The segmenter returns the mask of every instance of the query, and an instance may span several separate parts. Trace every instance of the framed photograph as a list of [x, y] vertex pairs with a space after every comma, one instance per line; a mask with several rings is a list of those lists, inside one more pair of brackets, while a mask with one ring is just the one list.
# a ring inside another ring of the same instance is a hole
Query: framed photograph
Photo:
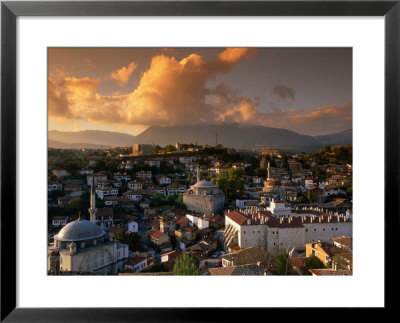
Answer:
[[130, 1], [117, 2], [3, 1], [1, 7], [1, 94], [1, 320], [6, 322], [33, 321], [72, 322], [88, 321], [159, 321], [234, 320], [235, 313], [244, 309], [291, 308], [314, 307], [332, 307], [390, 308], [388, 277], [398, 277], [387, 261], [398, 231], [399, 111], [400, 4], [396, 1]]

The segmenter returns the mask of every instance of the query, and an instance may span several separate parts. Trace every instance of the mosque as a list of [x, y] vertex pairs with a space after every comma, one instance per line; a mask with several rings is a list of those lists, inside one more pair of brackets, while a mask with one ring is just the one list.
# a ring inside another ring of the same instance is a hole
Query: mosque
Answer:
[[62, 228], [54, 238], [54, 243], [49, 245], [48, 250], [48, 275], [73, 274], [77, 274], [87, 273], [99, 275], [105, 275], [116, 274], [119, 270], [123, 270], [123, 265], [128, 257], [128, 246], [124, 244], [119, 243], [109, 236], [95, 223], [97, 210], [95, 206], [95, 196], [92, 185], [91, 192], [89, 214], [90, 212], [90, 221], [83, 219], [79, 216], [78, 220], [69, 223]]
[[225, 201], [225, 195], [217, 186], [210, 182], [206, 180], [200, 180], [200, 173], [199, 166], [197, 166], [197, 180], [196, 184], [192, 185], [183, 196], [183, 201], [186, 206], [188, 210], [192, 211], [199, 212], [209, 215], [210, 214], [221, 212], [223, 209]]
[[263, 192], [264, 192], [275, 195], [279, 195], [281, 190], [281, 185], [280, 181], [273, 178], [270, 173], [270, 162], [268, 162], [267, 171], [267, 178], [264, 182]]

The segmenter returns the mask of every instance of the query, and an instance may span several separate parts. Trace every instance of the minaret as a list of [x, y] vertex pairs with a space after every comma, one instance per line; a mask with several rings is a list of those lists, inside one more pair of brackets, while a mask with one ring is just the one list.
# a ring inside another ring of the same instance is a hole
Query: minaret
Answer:
[[199, 164], [197, 164], [197, 182], [200, 182], [200, 171]]
[[267, 174], [267, 179], [271, 178], [270, 177], [270, 163], [268, 160]]
[[95, 192], [94, 194], [93, 189], [94, 181], [93, 181], [91, 186], [90, 201], [90, 208], [88, 209], [90, 216], [90, 220], [91, 222], [95, 222], [97, 209], [96, 210], [95, 203]]

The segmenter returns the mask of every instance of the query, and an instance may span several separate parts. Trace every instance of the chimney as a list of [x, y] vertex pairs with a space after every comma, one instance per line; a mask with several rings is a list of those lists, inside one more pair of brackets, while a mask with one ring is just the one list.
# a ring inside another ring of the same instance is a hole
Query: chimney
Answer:
[[263, 216], [260, 220], [260, 224], [264, 224], [264, 219]]
[[319, 217], [319, 223], [321, 223], [321, 217]]
[[251, 218], [247, 219], [247, 224], [250, 225], [251, 225], [251, 219], [249, 219]]

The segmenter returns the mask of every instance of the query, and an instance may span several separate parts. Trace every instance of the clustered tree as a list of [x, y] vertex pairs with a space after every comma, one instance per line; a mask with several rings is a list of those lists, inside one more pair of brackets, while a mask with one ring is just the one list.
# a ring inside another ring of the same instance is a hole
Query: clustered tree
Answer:
[[184, 249], [183, 251], [183, 255], [177, 259], [172, 272], [175, 275], [199, 275], [199, 272], [193, 260], [193, 259], [192, 255], [188, 255]]
[[171, 195], [164, 197], [157, 193], [152, 196], [152, 197], [150, 201], [150, 206], [156, 206], [169, 205], [173, 205], [177, 207], [182, 209], [186, 209], [186, 207], [183, 202], [183, 195]]
[[312, 256], [305, 258], [305, 264], [303, 268], [302, 269], [302, 274], [305, 275], [311, 275], [309, 269], [320, 269], [325, 268], [325, 266], [322, 261], [318, 258], [316, 256], [312, 255]]
[[272, 271], [277, 275], [297, 275], [297, 273], [290, 264], [289, 262], [289, 258], [290, 258], [288, 250], [284, 250], [274, 258], [273, 262]]
[[140, 251], [144, 250], [141, 235], [135, 232], [129, 232], [124, 229], [121, 228], [115, 235], [115, 239], [119, 241], [120, 243], [127, 244], [129, 248], [130, 251]]
[[232, 201], [239, 197], [243, 194], [244, 188], [243, 170], [239, 169], [231, 168], [226, 171], [220, 172], [217, 176], [212, 179], [212, 182], [222, 189], [224, 192], [228, 201]]

